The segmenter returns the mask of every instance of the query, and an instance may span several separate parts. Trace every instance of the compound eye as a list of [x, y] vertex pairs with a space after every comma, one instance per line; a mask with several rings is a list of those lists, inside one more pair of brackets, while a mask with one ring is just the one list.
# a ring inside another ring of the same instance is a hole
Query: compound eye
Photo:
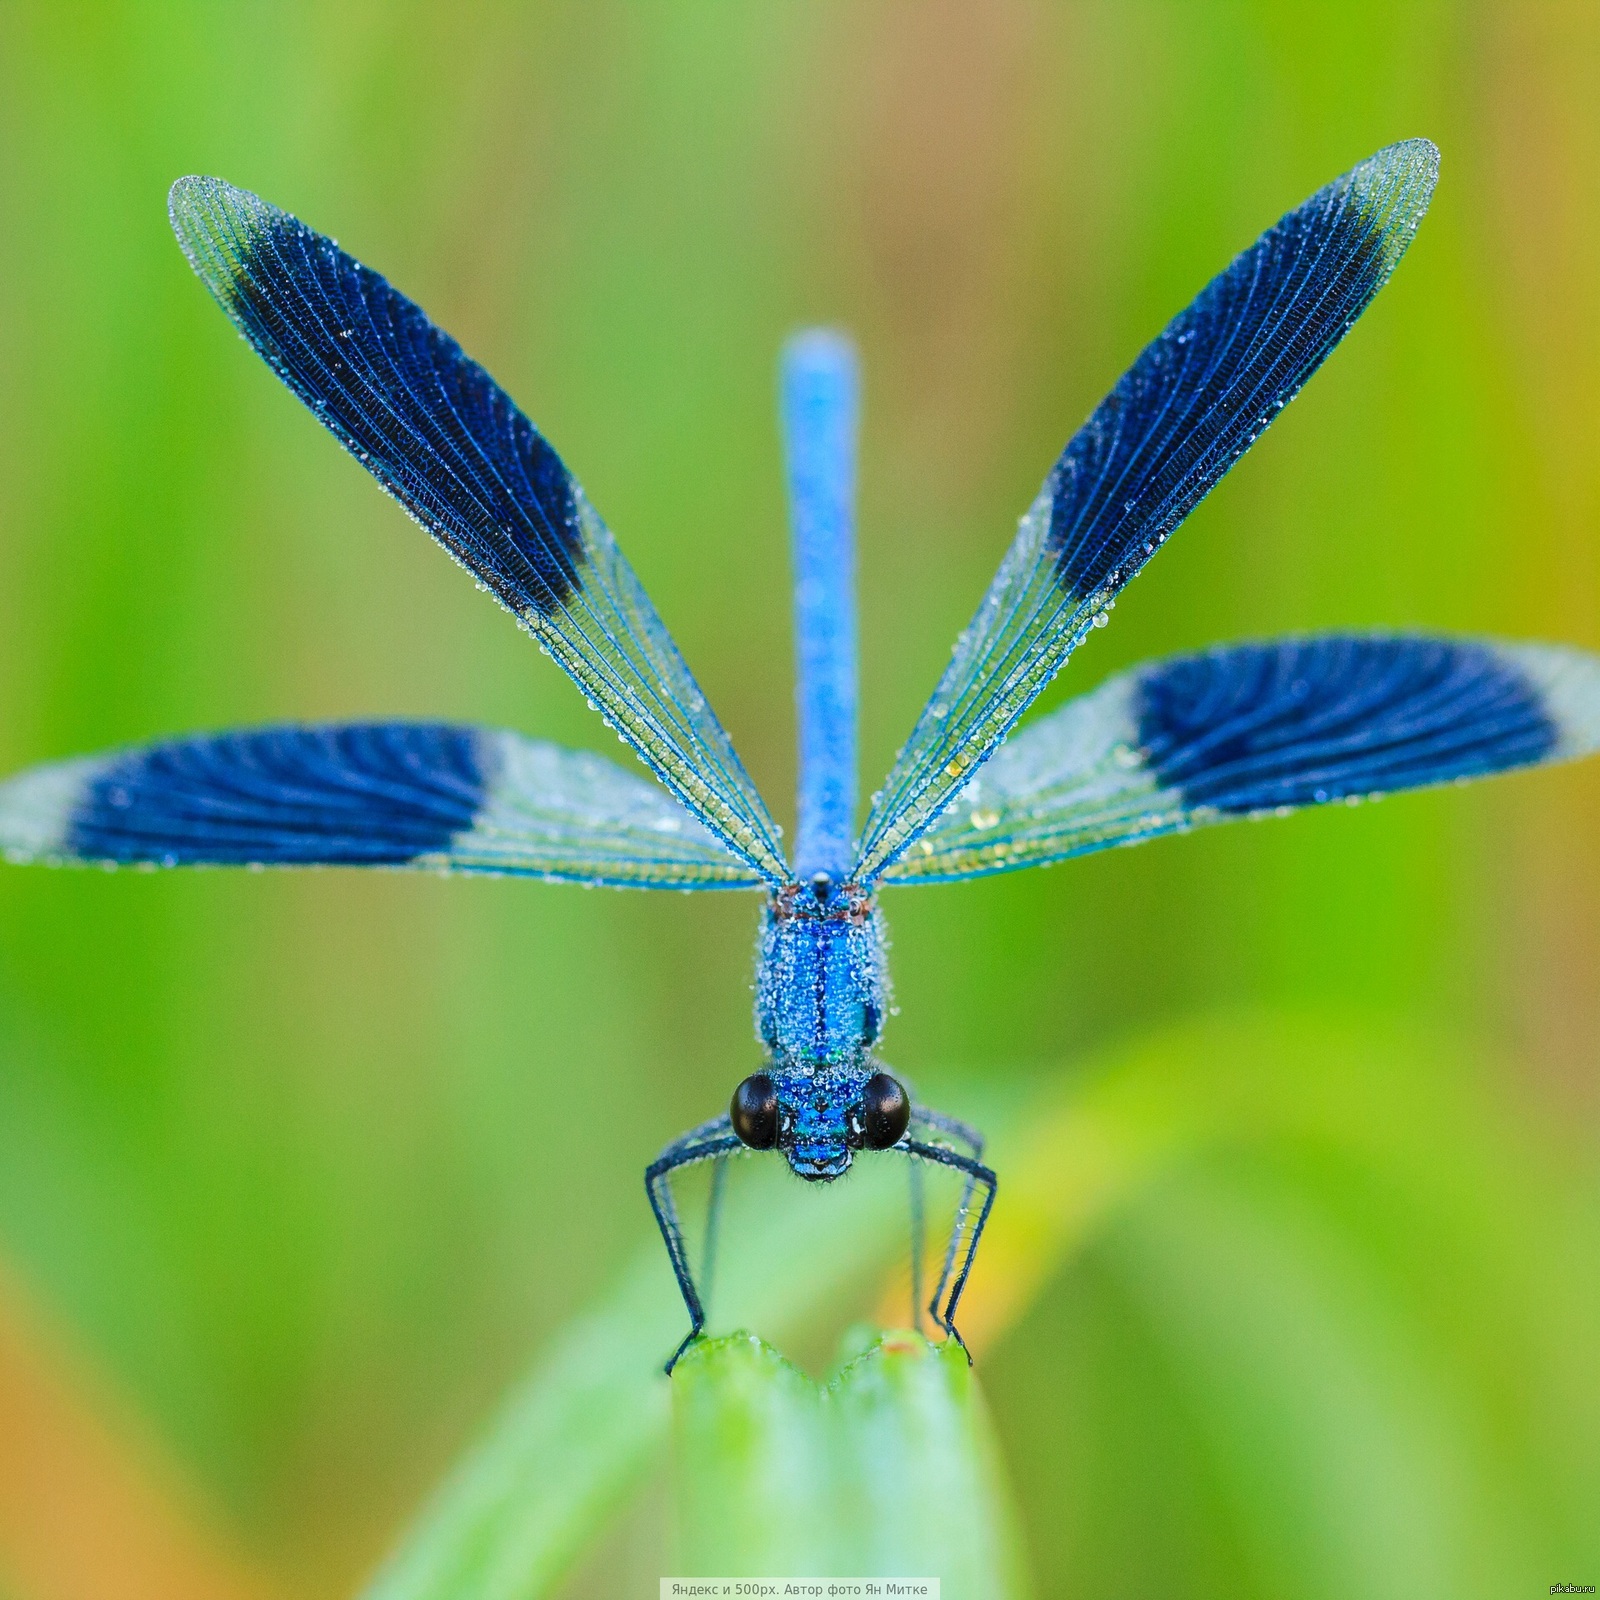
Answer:
[[901, 1084], [889, 1074], [877, 1073], [866, 1082], [863, 1094], [863, 1141], [868, 1148], [879, 1150], [894, 1146], [906, 1132], [911, 1109], [909, 1099]]
[[747, 1147], [760, 1150], [771, 1149], [777, 1142], [779, 1119], [778, 1097], [774, 1081], [768, 1073], [760, 1072], [748, 1077], [738, 1086], [730, 1102], [730, 1118], [734, 1132]]

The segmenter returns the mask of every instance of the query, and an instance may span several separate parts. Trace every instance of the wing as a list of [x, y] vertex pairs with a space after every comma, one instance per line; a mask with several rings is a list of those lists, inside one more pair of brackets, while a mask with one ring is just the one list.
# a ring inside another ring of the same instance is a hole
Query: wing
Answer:
[[606, 885], [692, 889], [759, 885], [762, 879], [658, 786], [599, 757], [503, 732], [434, 722], [271, 727], [189, 738], [34, 768], [0, 784], [0, 850], [13, 861], [90, 862], [105, 865], [343, 865], [528, 876]]
[[1412, 140], [1380, 152], [1291, 212], [1211, 282], [1142, 354], [1067, 446], [1024, 519], [994, 581], [871, 809], [853, 875], [867, 884], [904, 850], [965, 784], [1094, 625], [1105, 622], [1115, 596], [1303, 385], [1386, 281], [1416, 230], [1435, 183], [1438, 152], [1426, 140]]
[[1011, 737], [948, 811], [885, 874], [890, 881], [938, 881], [979, 876], [1050, 862], [1216, 822], [1283, 814], [1305, 806], [1363, 799], [1582, 756], [1600, 747], [1600, 657], [1562, 647], [1401, 635], [1330, 635], [1222, 648], [1145, 665], [1118, 676]]
[[776, 882], [785, 876], [777, 829], [719, 723], [614, 539], [547, 442], [490, 376], [385, 280], [286, 213], [215, 178], [191, 177], [175, 183], [170, 200], [171, 222], [193, 267], [250, 344], [401, 505], [516, 616], [674, 794], [762, 876]]

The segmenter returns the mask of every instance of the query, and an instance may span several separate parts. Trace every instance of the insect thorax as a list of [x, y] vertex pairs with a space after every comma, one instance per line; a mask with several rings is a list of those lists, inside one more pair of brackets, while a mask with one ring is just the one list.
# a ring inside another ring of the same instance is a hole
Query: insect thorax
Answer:
[[755, 1008], [757, 1031], [776, 1068], [802, 1071], [828, 1069], [849, 1073], [863, 1068], [878, 1037], [889, 1002], [883, 921], [871, 895], [850, 884], [830, 888], [823, 899], [810, 885], [789, 884], [772, 895], [765, 906], [759, 942]]

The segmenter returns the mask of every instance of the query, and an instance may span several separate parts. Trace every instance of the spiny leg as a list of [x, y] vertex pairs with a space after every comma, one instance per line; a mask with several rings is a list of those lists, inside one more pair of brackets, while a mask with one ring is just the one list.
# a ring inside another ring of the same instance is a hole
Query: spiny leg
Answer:
[[[975, 1159], [939, 1145], [928, 1144], [907, 1138], [899, 1147], [914, 1157], [943, 1164], [965, 1174], [962, 1200], [952, 1231], [945, 1272], [930, 1307], [935, 1323], [965, 1348], [954, 1319], [957, 1307], [968, 1278], [996, 1193], [997, 1181], [995, 1173]], [[959, 1240], [969, 1217], [971, 1192], [979, 1184], [985, 1188], [984, 1198], [975, 1223], [971, 1228], [959, 1268], [951, 1281], [950, 1271], [958, 1251]], [[947, 1299], [944, 1291], [949, 1282]]]
[[967, 1145], [970, 1156], [975, 1160], [982, 1160], [985, 1144], [985, 1137], [979, 1129], [964, 1121], [919, 1105], [913, 1105], [910, 1121], [913, 1127], [925, 1127]]
[[939, 1308], [951, 1279], [959, 1246], [970, 1215], [971, 1199], [975, 1183], [973, 1176], [969, 1172], [964, 1177], [961, 1195], [955, 1211], [936, 1287], [929, 1303], [929, 1309], [936, 1326], [951, 1332], [941, 1315]]
[[700, 1296], [707, 1316], [711, 1307], [719, 1223], [727, 1173], [728, 1157], [724, 1154], [713, 1158], [713, 1163], [703, 1245]]
[[[936, 1326], [945, 1327], [938, 1309], [952, 1275], [963, 1228], [970, 1213], [972, 1195], [977, 1179], [967, 1172], [936, 1288], [928, 1306]], [[914, 1107], [911, 1119], [913, 1126], [920, 1126], [966, 1145], [973, 1162], [981, 1161], [985, 1145], [984, 1134], [972, 1125], [961, 1120], [919, 1105]]]
[[646, 1170], [645, 1181], [648, 1196], [691, 1322], [691, 1329], [664, 1366], [669, 1375], [683, 1351], [702, 1331], [706, 1319], [703, 1303], [696, 1288], [670, 1184], [670, 1174], [682, 1167], [723, 1156], [741, 1147], [741, 1141], [731, 1131], [731, 1122], [726, 1115], [693, 1129], [665, 1148]]
[[909, 1165], [911, 1244], [910, 1266], [912, 1326], [917, 1333], [922, 1333], [923, 1297], [924, 1280], [923, 1273], [926, 1249], [925, 1204], [923, 1176], [920, 1164], [913, 1160]]
[[945, 1253], [934, 1292], [929, 1303], [929, 1309], [936, 1326], [944, 1327], [946, 1332], [952, 1331], [944, 1324], [939, 1308], [952, 1275], [959, 1246], [970, 1212], [970, 1205], [974, 1182], [969, 1173], [964, 1180], [960, 1199], [955, 1211]]

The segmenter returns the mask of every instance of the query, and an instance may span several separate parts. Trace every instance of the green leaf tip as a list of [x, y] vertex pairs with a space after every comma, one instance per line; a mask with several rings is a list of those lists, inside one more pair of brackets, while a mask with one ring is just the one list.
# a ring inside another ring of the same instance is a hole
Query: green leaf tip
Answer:
[[978, 1388], [963, 1350], [952, 1342], [936, 1346], [910, 1331], [887, 1333], [819, 1384], [754, 1335], [742, 1333], [702, 1341], [686, 1351], [673, 1376], [672, 1391], [680, 1571], [687, 1574], [940, 1577], [948, 1593], [1007, 1600], [1025, 1593], [1014, 1513]]

